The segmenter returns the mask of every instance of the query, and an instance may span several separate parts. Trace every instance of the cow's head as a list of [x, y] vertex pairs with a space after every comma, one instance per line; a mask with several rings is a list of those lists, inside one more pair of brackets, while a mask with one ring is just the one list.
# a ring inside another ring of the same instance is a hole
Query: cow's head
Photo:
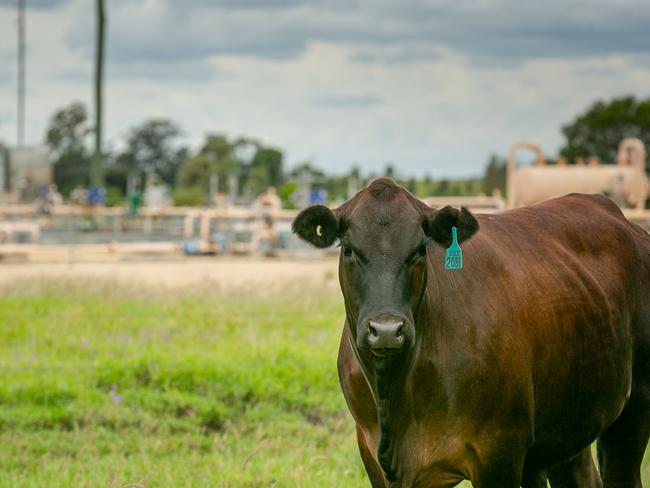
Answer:
[[293, 231], [304, 240], [320, 248], [327, 248], [339, 240], [341, 249], [339, 267], [339, 275], [351, 334], [358, 350], [381, 357], [402, 353], [414, 345], [416, 340], [414, 317], [425, 290], [429, 268], [427, 264], [428, 249], [431, 245], [450, 246], [453, 226], [457, 228], [459, 242], [469, 238], [478, 230], [478, 222], [466, 208], [459, 210], [449, 207], [438, 210], [430, 208], [388, 178], [377, 179], [350, 200], [335, 210], [319, 205], [307, 208], [298, 215], [293, 224]]

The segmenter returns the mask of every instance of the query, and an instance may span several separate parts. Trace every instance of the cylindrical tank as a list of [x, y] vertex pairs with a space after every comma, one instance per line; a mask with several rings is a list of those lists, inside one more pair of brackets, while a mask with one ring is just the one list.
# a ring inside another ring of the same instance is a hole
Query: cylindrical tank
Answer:
[[[512, 145], [509, 151], [507, 172], [508, 206], [510, 208], [537, 203], [544, 200], [574, 192], [585, 193], [606, 193], [621, 207], [635, 207], [643, 210], [648, 192], [648, 182], [645, 172], [645, 164], [646, 154], [644, 144], [638, 139], [624, 139], [619, 146], [617, 164], [606, 165], [598, 164], [596, 159], [590, 160], [589, 165], [546, 165], [540, 146], [530, 143], [517, 143]], [[517, 167], [515, 156], [519, 149], [531, 150], [536, 154], [535, 165], [528, 167]]]

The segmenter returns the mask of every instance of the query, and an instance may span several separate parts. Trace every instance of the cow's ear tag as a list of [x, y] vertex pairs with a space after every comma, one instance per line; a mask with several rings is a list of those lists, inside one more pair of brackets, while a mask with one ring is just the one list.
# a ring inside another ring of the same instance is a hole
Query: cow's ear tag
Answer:
[[445, 254], [445, 269], [462, 269], [462, 251], [458, 243], [457, 236], [457, 228], [452, 226], [452, 242], [450, 246], [446, 249]]

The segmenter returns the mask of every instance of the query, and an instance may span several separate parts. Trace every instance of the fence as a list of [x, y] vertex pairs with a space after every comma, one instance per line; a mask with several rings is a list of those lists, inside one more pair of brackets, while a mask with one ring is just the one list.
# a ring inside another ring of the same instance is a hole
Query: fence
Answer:
[[24, 257], [33, 258], [39, 255], [52, 259], [56, 256], [80, 257], [80, 254], [118, 258], [130, 255], [149, 255], [212, 254], [227, 253], [248, 254], [258, 252], [292, 254], [310, 254], [308, 248], [292, 235], [290, 225], [298, 212], [287, 210], [276, 211], [270, 220], [263, 214], [250, 207], [208, 208], [180, 207], [143, 208], [135, 215], [130, 215], [127, 208], [119, 207], [92, 207], [63, 205], [53, 207], [44, 213], [32, 205], [0, 205], [0, 257]]
[[[137, 215], [130, 215], [128, 209], [121, 207], [93, 207], [62, 205], [53, 207], [45, 214], [33, 205], [2, 205], [0, 209], [0, 259], [27, 259], [31, 261], [77, 261], [116, 260], [138, 258], [160, 258], [199, 254], [264, 254], [314, 259], [324, 251], [315, 251], [295, 237], [291, 231], [291, 223], [297, 214], [296, 210], [281, 210], [275, 213], [271, 223], [258, 211], [250, 207], [207, 208], [181, 207], [142, 208]], [[499, 212], [507, 208], [506, 201], [498, 194], [491, 196], [457, 197], [428, 197], [423, 201], [436, 209], [449, 204], [456, 207], [465, 206], [474, 212], [487, 213]], [[650, 211], [636, 207], [622, 209], [628, 219], [650, 231]]]

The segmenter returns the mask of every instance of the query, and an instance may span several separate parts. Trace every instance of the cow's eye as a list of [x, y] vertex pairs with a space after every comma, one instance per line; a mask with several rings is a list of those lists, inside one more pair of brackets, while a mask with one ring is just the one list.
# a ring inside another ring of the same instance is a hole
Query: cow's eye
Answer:
[[427, 252], [427, 249], [425, 244], [423, 244], [419, 247], [418, 252], [418, 254], [421, 256], [425, 256]]

